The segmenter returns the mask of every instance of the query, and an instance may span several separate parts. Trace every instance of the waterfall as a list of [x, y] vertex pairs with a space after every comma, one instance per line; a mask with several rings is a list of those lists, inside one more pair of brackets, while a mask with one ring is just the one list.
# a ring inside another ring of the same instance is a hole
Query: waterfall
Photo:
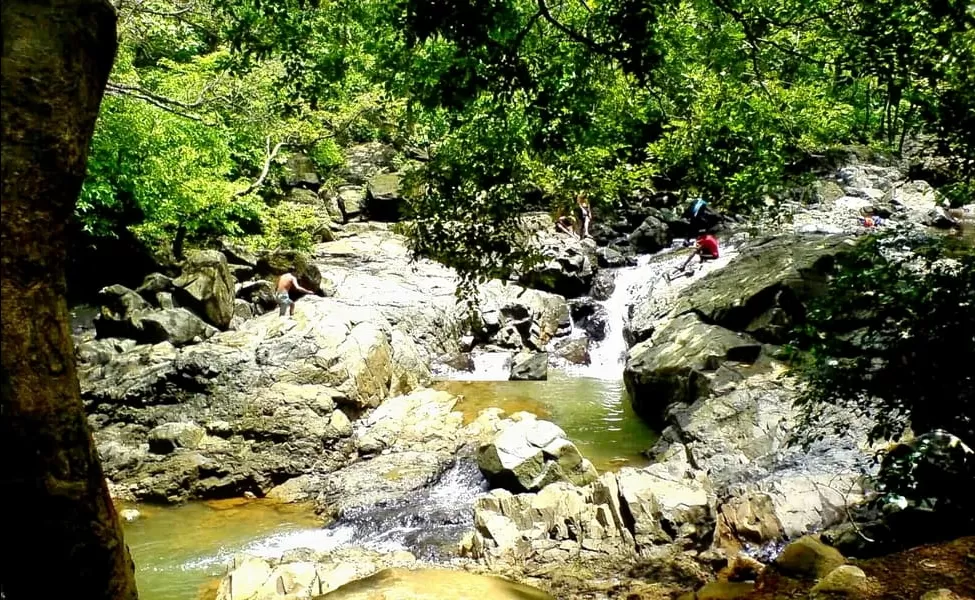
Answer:
[[606, 309], [607, 319], [606, 335], [604, 339], [594, 343], [590, 351], [590, 365], [584, 369], [586, 376], [604, 379], [620, 379], [622, 375], [622, 366], [627, 346], [622, 332], [628, 316], [628, 308], [638, 286], [644, 284], [650, 278], [655, 276], [655, 270], [650, 267], [652, 256], [640, 256], [636, 266], [616, 269], [614, 279], [615, 287], [609, 299], [598, 303]]

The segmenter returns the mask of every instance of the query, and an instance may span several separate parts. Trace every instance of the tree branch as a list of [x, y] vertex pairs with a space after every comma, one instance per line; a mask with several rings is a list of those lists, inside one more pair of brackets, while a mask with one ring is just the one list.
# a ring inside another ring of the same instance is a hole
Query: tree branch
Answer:
[[540, 15], [553, 26], [574, 41], [583, 44], [591, 50], [598, 53], [609, 56], [614, 56], [613, 51], [592, 39], [578, 32], [557, 20], [551, 13], [545, 0], [537, 0]]
[[165, 99], [135, 88], [121, 87], [109, 82], [106, 86], [106, 94], [117, 96], [127, 96], [143, 100], [155, 106], [172, 114], [198, 122], [204, 122], [203, 118], [195, 114], [184, 112], [173, 106], [179, 107], [182, 103], [174, 102], [167, 103]]
[[258, 178], [245, 189], [235, 193], [233, 197], [243, 197], [257, 189], [262, 185], [269, 173], [271, 163], [283, 147], [291, 143], [290, 139], [286, 139], [276, 144], [272, 150], [270, 147], [270, 135], [266, 139], [266, 149], [267, 155], [261, 172]]

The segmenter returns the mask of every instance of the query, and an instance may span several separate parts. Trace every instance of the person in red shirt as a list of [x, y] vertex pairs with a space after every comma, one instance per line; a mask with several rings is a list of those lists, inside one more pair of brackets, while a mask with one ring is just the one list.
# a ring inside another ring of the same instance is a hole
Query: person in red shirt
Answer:
[[695, 252], [691, 254], [679, 270], [684, 271], [695, 256], [699, 256], [702, 263], [706, 260], [713, 260], [719, 258], [719, 246], [718, 241], [713, 235], [707, 234], [698, 236], [695, 246]]

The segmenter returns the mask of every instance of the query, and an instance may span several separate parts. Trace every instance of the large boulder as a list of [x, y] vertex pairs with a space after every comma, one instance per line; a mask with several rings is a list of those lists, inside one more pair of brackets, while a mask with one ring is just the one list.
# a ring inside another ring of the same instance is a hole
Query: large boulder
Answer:
[[510, 369], [509, 380], [522, 381], [530, 380], [534, 381], [541, 380], [546, 380], [548, 376], [548, 352], [522, 352], [514, 356]]
[[369, 219], [377, 221], [394, 222], [399, 221], [408, 216], [408, 204], [401, 192], [401, 175], [394, 173], [385, 173], [371, 177], [368, 181], [366, 189], [366, 208]]
[[351, 221], [365, 216], [367, 205], [367, 192], [365, 186], [361, 185], [344, 185], [339, 187], [336, 193], [336, 201], [339, 207], [343, 221]]
[[226, 257], [218, 251], [204, 250], [191, 253], [183, 265], [182, 274], [172, 283], [175, 287], [174, 296], [181, 306], [188, 308], [216, 327], [222, 329], [227, 329], [233, 316], [234, 281], [229, 269]]
[[138, 319], [138, 323], [141, 330], [135, 338], [141, 342], [153, 344], [163, 342], [168, 342], [174, 346], [178, 347], [197, 342], [207, 339], [216, 333], [216, 329], [202, 320], [194, 314], [183, 308], [170, 308], [157, 311], [147, 312]]
[[318, 175], [313, 161], [306, 154], [300, 153], [292, 153], [288, 158], [283, 168], [282, 187], [289, 188], [305, 188], [311, 190], [316, 190], [321, 186], [321, 181]]
[[608, 312], [604, 306], [588, 298], [573, 299], [569, 304], [571, 314], [575, 327], [586, 332], [589, 338], [595, 341], [601, 341], [606, 337], [608, 326]]
[[646, 253], [651, 253], [656, 252], [670, 245], [671, 239], [669, 227], [661, 220], [653, 216], [648, 216], [639, 226], [636, 230], [631, 233], [628, 238], [630, 245], [639, 252]]
[[703, 323], [696, 314], [685, 314], [672, 320], [648, 340], [630, 348], [624, 371], [624, 381], [635, 411], [651, 424], [662, 425], [666, 408], [675, 403], [691, 403], [711, 392], [711, 382], [706, 372], [715, 371], [725, 360], [755, 362], [761, 351], [761, 345], [747, 335], [734, 332], [718, 326]]
[[473, 332], [478, 341], [492, 343], [516, 349], [542, 350], [551, 338], [569, 333], [571, 326], [569, 308], [564, 298], [555, 294], [523, 287], [494, 280], [480, 287], [476, 312], [473, 316]]
[[554, 354], [569, 363], [574, 364], [586, 365], [590, 364], [591, 359], [590, 354], [590, 339], [586, 337], [561, 340], [554, 348]]
[[519, 413], [521, 420], [509, 424], [488, 443], [478, 448], [477, 459], [479, 468], [492, 485], [516, 492], [539, 490], [556, 481], [566, 481], [575, 485], [584, 485], [596, 479], [598, 473], [588, 459], [583, 458], [574, 444], [567, 440], [563, 430], [551, 422], [538, 420], [528, 413]]
[[[695, 311], [706, 322], [735, 331], [748, 333], [762, 342], [783, 343], [790, 328], [804, 319], [806, 301], [824, 291], [838, 255], [852, 250], [856, 243], [847, 236], [793, 236], [789, 235], [761, 240], [741, 250], [741, 254], [724, 268], [713, 272], [688, 287], [672, 311], [675, 315]], [[637, 305], [632, 320], [636, 328], [655, 319], [654, 309]]]

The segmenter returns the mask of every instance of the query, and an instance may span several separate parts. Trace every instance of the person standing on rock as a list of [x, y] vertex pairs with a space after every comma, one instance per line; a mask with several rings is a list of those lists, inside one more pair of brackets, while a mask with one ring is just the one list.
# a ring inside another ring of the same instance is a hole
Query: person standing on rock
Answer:
[[296, 277], [290, 273], [285, 273], [279, 277], [277, 284], [275, 297], [279, 308], [279, 316], [285, 316], [287, 311], [293, 318], [295, 306], [295, 301], [291, 299], [290, 292], [293, 290], [307, 294], [313, 294], [314, 292], [302, 287], [298, 282]]
[[580, 212], [581, 225], [580, 226], [580, 238], [583, 239], [589, 237], [589, 228], [592, 218], [591, 208], [588, 201], [586, 194], [583, 192], [577, 196], [577, 202]]

